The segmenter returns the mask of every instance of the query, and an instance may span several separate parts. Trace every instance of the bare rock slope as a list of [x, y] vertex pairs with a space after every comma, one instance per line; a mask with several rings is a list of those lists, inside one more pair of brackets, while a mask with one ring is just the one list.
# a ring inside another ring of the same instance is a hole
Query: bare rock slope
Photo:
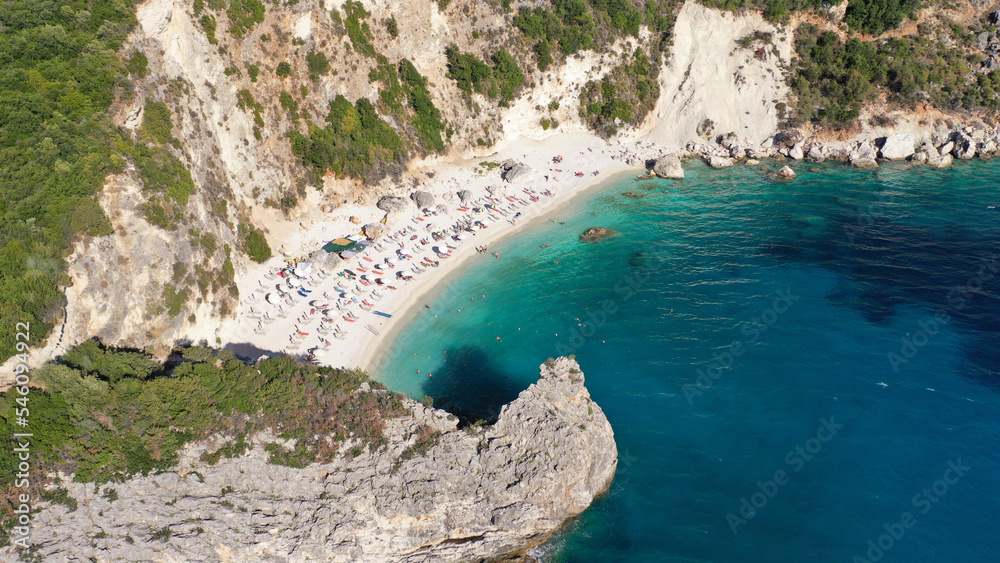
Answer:
[[[206, 445], [186, 449], [176, 470], [115, 485], [117, 500], [103, 487], [74, 483], [67, 486], [80, 507], [71, 513], [62, 505], [50, 505], [36, 515], [33, 539], [44, 561], [265, 561], [422, 562], [471, 561], [521, 553], [545, 539], [567, 519], [580, 513], [610, 485], [618, 462], [612, 428], [600, 407], [591, 400], [575, 360], [563, 358], [542, 366], [540, 379], [502, 409], [497, 423], [484, 429], [458, 429], [456, 420], [443, 412], [406, 400], [414, 415], [388, 420], [388, 447], [354, 457], [346, 453], [332, 462], [298, 469], [269, 464], [260, 442], [243, 457], [208, 466], [197, 460]], [[425, 455], [406, 455], [417, 429], [426, 426], [442, 433]], [[0, 551], [3, 561], [17, 560], [9, 547]]]

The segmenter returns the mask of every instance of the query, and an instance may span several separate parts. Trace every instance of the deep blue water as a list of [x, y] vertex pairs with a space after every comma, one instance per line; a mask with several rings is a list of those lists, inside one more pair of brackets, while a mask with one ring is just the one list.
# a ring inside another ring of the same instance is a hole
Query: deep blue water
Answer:
[[[884, 166], [876, 172], [799, 164], [794, 182], [769, 182], [758, 169], [739, 167], [717, 171], [692, 163], [684, 181], [621, 182], [585, 193], [554, 217], [494, 246], [502, 258], [481, 256], [415, 311], [376, 374], [392, 388], [474, 418], [488, 418], [536, 378], [545, 358], [575, 353], [594, 399], [602, 406], [616, 432], [621, 462], [611, 490], [541, 550], [549, 562], [607, 562], [1000, 561], [1000, 284], [1000, 213], [999, 164], [976, 161], [945, 170]], [[598, 243], [581, 243], [577, 235], [591, 226], [611, 227], [618, 235]], [[620, 195], [630, 190], [647, 196], [637, 200]]]

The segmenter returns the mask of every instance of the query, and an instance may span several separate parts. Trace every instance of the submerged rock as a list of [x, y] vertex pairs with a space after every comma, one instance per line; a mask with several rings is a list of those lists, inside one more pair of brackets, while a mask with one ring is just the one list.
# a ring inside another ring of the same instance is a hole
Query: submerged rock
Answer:
[[[225, 446], [225, 439], [182, 449], [176, 469], [112, 484], [118, 498], [100, 494], [102, 486], [65, 481], [67, 491], [82, 507], [70, 513], [62, 504], [46, 504], [33, 518], [32, 542], [41, 561], [89, 560], [96, 552], [101, 561], [343, 561], [403, 563], [497, 560], [523, 552], [546, 539], [568, 519], [579, 514], [610, 485], [617, 466], [617, 450], [611, 425], [584, 385], [584, 377], [575, 361], [563, 357], [541, 366], [539, 379], [501, 409], [495, 425], [461, 430], [455, 417], [402, 396], [400, 400], [407, 414], [384, 419], [385, 446], [351, 455], [351, 437], [331, 462], [297, 468], [270, 464], [264, 445], [276, 439], [261, 434], [247, 437], [251, 445], [247, 453], [209, 465], [199, 459], [202, 453]], [[0, 560], [13, 561], [17, 556], [12, 546], [0, 547]], [[419, 437], [432, 437], [426, 451], [413, 455]], [[363, 383], [357, 393], [386, 394]], [[169, 541], [157, 539], [152, 530], [170, 530]]]
[[645, 197], [645, 195], [637, 194], [633, 192], [629, 191], [625, 192], [621, 195], [628, 197], [636, 199], [640, 199]]
[[611, 229], [599, 227], [591, 228], [584, 232], [580, 237], [580, 241], [591, 242], [595, 242], [611, 236], [616, 233]]
[[673, 153], [664, 155], [657, 159], [653, 167], [653, 172], [661, 178], [674, 179], [684, 179], [684, 173], [681, 162], [677, 154]]

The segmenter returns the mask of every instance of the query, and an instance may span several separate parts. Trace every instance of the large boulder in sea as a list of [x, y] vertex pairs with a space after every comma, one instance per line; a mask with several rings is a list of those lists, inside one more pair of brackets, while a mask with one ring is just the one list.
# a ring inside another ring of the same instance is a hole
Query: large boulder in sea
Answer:
[[435, 202], [434, 196], [428, 192], [422, 191], [416, 191], [411, 194], [411, 199], [420, 210], [431, 208]]
[[586, 242], [596, 242], [609, 237], [616, 233], [611, 229], [600, 227], [595, 227], [587, 230], [580, 236], [580, 240]]
[[785, 180], [790, 180], [795, 178], [796, 174], [792, 168], [786, 165], [779, 170], [771, 173], [770, 177], [774, 179]]
[[377, 202], [376, 206], [381, 210], [387, 212], [397, 212], [405, 210], [408, 206], [406, 198], [395, 196], [384, 196]]
[[472, 201], [474, 196], [472, 191], [468, 190], [461, 190], [457, 192], [458, 199], [462, 204], [466, 204]]
[[914, 135], [907, 133], [899, 133], [886, 137], [880, 150], [882, 159], [893, 161], [898, 160], [905, 160], [914, 154], [916, 142]]
[[502, 179], [509, 183], [523, 183], [532, 181], [534, 178], [534, 170], [526, 164], [507, 161], [509, 162], [504, 164], [504, 169], [501, 175]]
[[684, 179], [684, 173], [679, 156], [675, 153], [664, 155], [657, 159], [652, 169], [654, 174], [661, 178], [672, 179]]

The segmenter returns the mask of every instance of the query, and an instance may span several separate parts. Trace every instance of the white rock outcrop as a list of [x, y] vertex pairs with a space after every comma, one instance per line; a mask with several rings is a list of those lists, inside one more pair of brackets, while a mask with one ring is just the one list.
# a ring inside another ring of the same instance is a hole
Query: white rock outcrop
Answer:
[[907, 133], [897, 133], [899, 134], [890, 135], [886, 138], [880, 150], [881, 157], [886, 160], [905, 160], [914, 154], [916, 142], [914, 135]]
[[[542, 366], [540, 379], [502, 408], [497, 423], [484, 429], [459, 429], [451, 416], [408, 399], [403, 402], [414, 414], [386, 420], [387, 446], [354, 457], [345, 451], [331, 463], [310, 465], [300, 469], [270, 464], [259, 442], [246, 455], [207, 466], [197, 459], [205, 446], [185, 448], [175, 470], [114, 484], [118, 500], [108, 500], [94, 484], [65, 483], [80, 507], [70, 513], [63, 504], [50, 504], [34, 515], [33, 541], [43, 561], [227, 561], [238, 562], [293, 561], [422, 563], [479, 560], [522, 553], [544, 540], [567, 519], [580, 513], [611, 484], [618, 461], [612, 428], [600, 407], [591, 400], [576, 362], [563, 358]], [[402, 455], [424, 425], [442, 434], [425, 455]], [[18, 559], [10, 546], [0, 549], [2, 561]]]
[[713, 168], [719, 169], [720, 168], [725, 168], [733, 166], [734, 162], [731, 158], [718, 156], [712, 156], [708, 157], [708, 164]]
[[877, 168], [876, 154], [874, 146], [862, 141], [856, 149], [849, 154], [848, 161], [852, 166], [860, 168]]
[[671, 153], [660, 157], [653, 167], [653, 173], [661, 178], [672, 179], [684, 179], [684, 171], [680, 159], [676, 153]]

